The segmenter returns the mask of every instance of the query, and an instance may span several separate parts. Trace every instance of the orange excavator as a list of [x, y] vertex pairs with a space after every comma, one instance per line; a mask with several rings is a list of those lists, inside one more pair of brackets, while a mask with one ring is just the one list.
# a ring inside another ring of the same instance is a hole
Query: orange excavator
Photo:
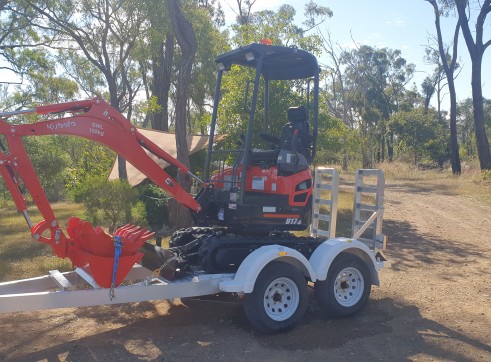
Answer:
[[[335, 232], [339, 176], [334, 169], [317, 168], [313, 179], [310, 167], [316, 152], [319, 81], [319, 68], [315, 56], [298, 48], [275, 46], [260, 43], [244, 46], [216, 57], [218, 72], [208, 147], [202, 180], [191, 173], [184, 165], [154, 143], [117, 111], [101, 99], [42, 106], [28, 110], [0, 113], [0, 172], [19, 212], [23, 214], [33, 238], [51, 246], [56, 256], [70, 259], [77, 268], [72, 272], [51, 271], [48, 276], [0, 283], [0, 313], [49, 308], [88, 306], [230, 293], [243, 299], [244, 311], [250, 323], [259, 330], [269, 333], [288, 330], [298, 323], [308, 308], [308, 282], [314, 283], [315, 297], [321, 309], [332, 317], [346, 317], [359, 311], [368, 300], [372, 284], [379, 285], [378, 271], [388, 262], [381, 252], [387, 242], [382, 230], [384, 177], [380, 170], [358, 170], [356, 175], [352, 237], [336, 237]], [[111, 235], [83, 220], [70, 217], [65, 233], [56, 219], [23, 144], [22, 138], [43, 135], [65, 135], [82, 137], [105, 145], [120, 155], [189, 210], [194, 218], [194, 227], [176, 231], [171, 237], [167, 250], [147, 241], [154, 235], [148, 229], [126, 224]], [[226, 149], [227, 142], [218, 142], [216, 135], [227, 129], [219, 120], [225, 113], [219, 112], [220, 100], [232, 93], [221, 89], [224, 73], [237, 66], [247, 68], [254, 79], [245, 86], [244, 115], [235, 115], [225, 123], [236, 128], [238, 149]], [[152, 157], [160, 158], [202, 184], [196, 196], [189, 195]], [[284, 110], [286, 123], [281, 130], [270, 121], [270, 104], [282, 104], [286, 92], [269, 92], [274, 89], [295, 89], [292, 106]], [[35, 225], [31, 220], [23, 190], [29, 192], [44, 220]], [[45, 119], [35, 123], [19, 123], [15, 116], [29, 113], [41, 114]], [[290, 231], [304, 230], [311, 225], [312, 236], [297, 236]], [[328, 230], [320, 225], [321, 221], [328, 224]], [[375, 185], [366, 182], [375, 178]], [[372, 238], [365, 238], [371, 229]]]
[[[50, 135], [65, 135], [82, 137], [103, 144], [123, 157], [153, 182], [191, 210], [196, 227], [176, 232], [170, 241], [171, 251], [151, 250], [162, 258], [145, 258], [154, 267], [164, 264], [172, 264], [171, 276], [190, 265], [198, 265], [209, 273], [233, 271], [250, 252], [264, 245], [282, 243], [298, 250], [308, 256], [319, 242], [307, 245], [305, 240], [299, 241], [287, 231], [305, 229], [310, 225], [312, 204], [312, 175], [309, 167], [315, 155], [317, 133], [319, 69], [315, 56], [298, 48], [275, 46], [254, 43], [217, 56], [218, 78], [203, 181], [193, 174], [181, 163], [146, 137], [119, 112], [101, 99], [88, 100], [42, 106], [22, 111], [0, 113], [0, 172], [13, 198], [17, 208], [24, 216], [34, 239], [50, 245], [55, 255], [62, 258], [68, 257], [75, 266], [82, 267], [88, 264], [97, 283], [104, 287], [118, 285], [135, 262], [142, 258], [141, 247], [148, 252], [152, 248], [145, 242], [154, 235], [148, 230], [131, 225], [124, 226], [111, 235], [85, 221], [70, 218], [65, 234], [58, 223], [22, 142], [23, 137]], [[217, 130], [221, 127], [218, 121], [222, 76], [234, 66], [252, 68], [255, 72], [254, 80], [248, 83], [246, 95], [248, 120], [245, 134], [240, 137], [239, 148], [230, 150], [219, 148], [214, 138]], [[304, 89], [305, 104], [284, 110], [288, 119], [280, 135], [257, 134], [256, 113], [261, 98], [264, 108], [262, 125], [269, 125], [270, 84], [279, 81], [296, 81], [295, 86]], [[203, 185], [195, 197], [188, 193], [148, 155], [156, 156], [196, 179]], [[31, 222], [23, 192], [25, 186], [44, 219], [35, 225]], [[12, 117], [30, 113], [42, 114], [47, 120], [29, 124], [15, 124], [8, 121]], [[257, 148], [257, 144], [268, 144], [267, 149]], [[281, 241], [271, 235], [282, 235]], [[250, 83], [254, 88], [249, 93]]]

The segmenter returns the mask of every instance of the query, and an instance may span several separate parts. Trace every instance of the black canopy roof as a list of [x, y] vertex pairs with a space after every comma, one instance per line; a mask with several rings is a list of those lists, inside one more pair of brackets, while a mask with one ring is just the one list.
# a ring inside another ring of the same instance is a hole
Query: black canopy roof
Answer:
[[[256, 68], [260, 57], [264, 55], [261, 72], [264, 78], [270, 80], [288, 80], [308, 78], [318, 74], [319, 69], [316, 57], [307, 51], [292, 47], [274, 46], [254, 43], [220, 55], [216, 58], [216, 63], [222, 63], [227, 70], [234, 64]], [[247, 60], [246, 54], [251, 53], [255, 56], [253, 60]]]

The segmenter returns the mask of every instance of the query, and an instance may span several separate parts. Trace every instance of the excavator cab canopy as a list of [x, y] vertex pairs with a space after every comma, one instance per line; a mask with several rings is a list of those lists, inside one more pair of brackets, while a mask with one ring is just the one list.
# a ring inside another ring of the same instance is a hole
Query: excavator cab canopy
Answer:
[[[231, 51], [218, 56], [216, 59], [219, 69], [229, 70], [233, 64], [254, 68], [258, 68], [264, 79], [269, 80], [291, 80], [308, 78], [317, 76], [319, 72], [319, 67], [316, 57], [307, 51], [293, 47], [271, 46], [255, 43]], [[260, 60], [263, 63], [258, 67]]]

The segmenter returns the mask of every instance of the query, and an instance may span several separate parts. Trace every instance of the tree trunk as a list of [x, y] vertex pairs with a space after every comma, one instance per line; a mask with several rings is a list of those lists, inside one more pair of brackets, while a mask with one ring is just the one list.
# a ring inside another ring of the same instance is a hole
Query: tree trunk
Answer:
[[491, 40], [488, 40], [484, 45], [483, 41], [484, 25], [487, 16], [491, 11], [491, 0], [485, 0], [479, 3], [480, 9], [475, 26], [475, 41], [470, 29], [467, 10], [470, 2], [462, 0], [455, 0], [455, 3], [462, 28], [462, 32], [465, 40], [472, 63], [472, 87], [473, 107], [476, 141], [481, 170], [491, 170], [491, 158], [488, 139], [485, 132], [484, 123], [484, 113], [481, 76], [482, 70], [482, 61], [483, 55], [487, 47], [491, 45]]
[[484, 106], [481, 82], [481, 65], [482, 59], [477, 60], [475, 59], [472, 65], [472, 87], [473, 109], [476, 141], [481, 170], [491, 170], [491, 161], [490, 148], [485, 129], [484, 114]]
[[455, 174], [461, 174], [461, 166], [459, 152], [459, 148], [457, 136], [457, 107], [456, 94], [454, 80], [454, 73], [457, 56], [458, 35], [460, 31], [461, 24], [460, 20], [457, 22], [454, 34], [453, 54], [450, 64], [447, 57], [447, 53], [444, 49], [440, 23], [440, 12], [436, 0], [426, 0], [433, 6], [435, 18], [435, 25], [437, 33], [438, 45], [440, 56], [447, 80], [449, 89], [450, 99], [450, 132], [451, 158], [452, 172]]
[[391, 162], [393, 161], [394, 149], [393, 145], [394, 143], [394, 133], [391, 129], [389, 132], [389, 138], [387, 142], [388, 161]]
[[166, 42], [160, 44], [158, 54], [153, 57], [152, 65], [154, 78], [152, 84], [152, 95], [157, 98], [157, 104], [161, 106], [162, 109], [154, 114], [152, 118], [152, 128], [158, 130], [165, 131], [169, 130], [168, 114], [169, 100], [169, 93], [171, 85], [172, 71], [172, 67], [174, 55], [174, 37], [172, 33], [168, 33], [166, 36]]
[[348, 171], [348, 156], [346, 152], [344, 152], [342, 162], [342, 170], [344, 171]]
[[447, 77], [450, 99], [450, 132], [451, 160], [451, 165], [453, 174], [461, 174], [461, 167], [459, 151], [459, 147], [457, 135], [457, 103], [455, 85], [453, 75], [453, 69], [449, 77], [448, 75]]
[[[110, 100], [110, 105], [117, 110], [120, 111], [120, 104], [118, 100], [117, 91], [117, 86], [115, 81], [112, 77], [110, 71], [105, 74], [108, 85]], [[120, 180], [127, 180], [128, 178], [127, 174], [126, 161], [122, 156], [118, 155], [118, 176]]]
[[[197, 46], [194, 30], [191, 23], [183, 16], [179, 7], [179, 2], [175, 0], [169, 0], [167, 1], [173, 32], [181, 51], [182, 57], [179, 67], [178, 78], [176, 90], [176, 117], [175, 121], [176, 131], [176, 137], [177, 159], [189, 168], [189, 151], [186, 136], [186, 123], [188, 92], [191, 81], [191, 73]], [[171, 210], [171, 214], [174, 219], [174, 223], [170, 226], [175, 229], [186, 227], [192, 224], [192, 219], [189, 210], [181, 205], [176, 205], [175, 209]], [[178, 172], [177, 180], [185, 190], [189, 192], [191, 188], [191, 181], [189, 175]]]

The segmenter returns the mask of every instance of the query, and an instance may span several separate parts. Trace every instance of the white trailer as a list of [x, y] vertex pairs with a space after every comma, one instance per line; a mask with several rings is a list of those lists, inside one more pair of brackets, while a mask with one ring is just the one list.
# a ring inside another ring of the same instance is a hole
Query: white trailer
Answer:
[[308, 259], [298, 251], [282, 245], [269, 245], [260, 247], [248, 255], [235, 273], [219, 274], [191, 273], [177, 280], [170, 281], [136, 263], [121, 285], [114, 288], [100, 288], [85, 268], [78, 268], [70, 272], [49, 271], [49, 275], [21, 280], [0, 283], [0, 313], [71, 307], [91, 306], [200, 296], [221, 293], [233, 293], [242, 298], [246, 316], [254, 327], [262, 331], [271, 333], [286, 330], [294, 326], [302, 317], [308, 307], [308, 282], [313, 282], [316, 299], [321, 309], [330, 316], [337, 317], [352, 315], [362, 308], [369, 297], [371, 285], [379, 285], [378, 271], [388, 263], [382, 251], [385, 247], [385, 237], [382, 233], [384, 177], [380, 170], [358, 170], [356, 174], [353, 215], [353, 234], [351, 238], [336, 237], [337, 200], [339, 189], [339, 176], [335, 169], [318, 168], [315, 173], [314, 188], [314, 203], [311, 230], [311, 235], [320, 238], [327, 238], [313, 252]]

